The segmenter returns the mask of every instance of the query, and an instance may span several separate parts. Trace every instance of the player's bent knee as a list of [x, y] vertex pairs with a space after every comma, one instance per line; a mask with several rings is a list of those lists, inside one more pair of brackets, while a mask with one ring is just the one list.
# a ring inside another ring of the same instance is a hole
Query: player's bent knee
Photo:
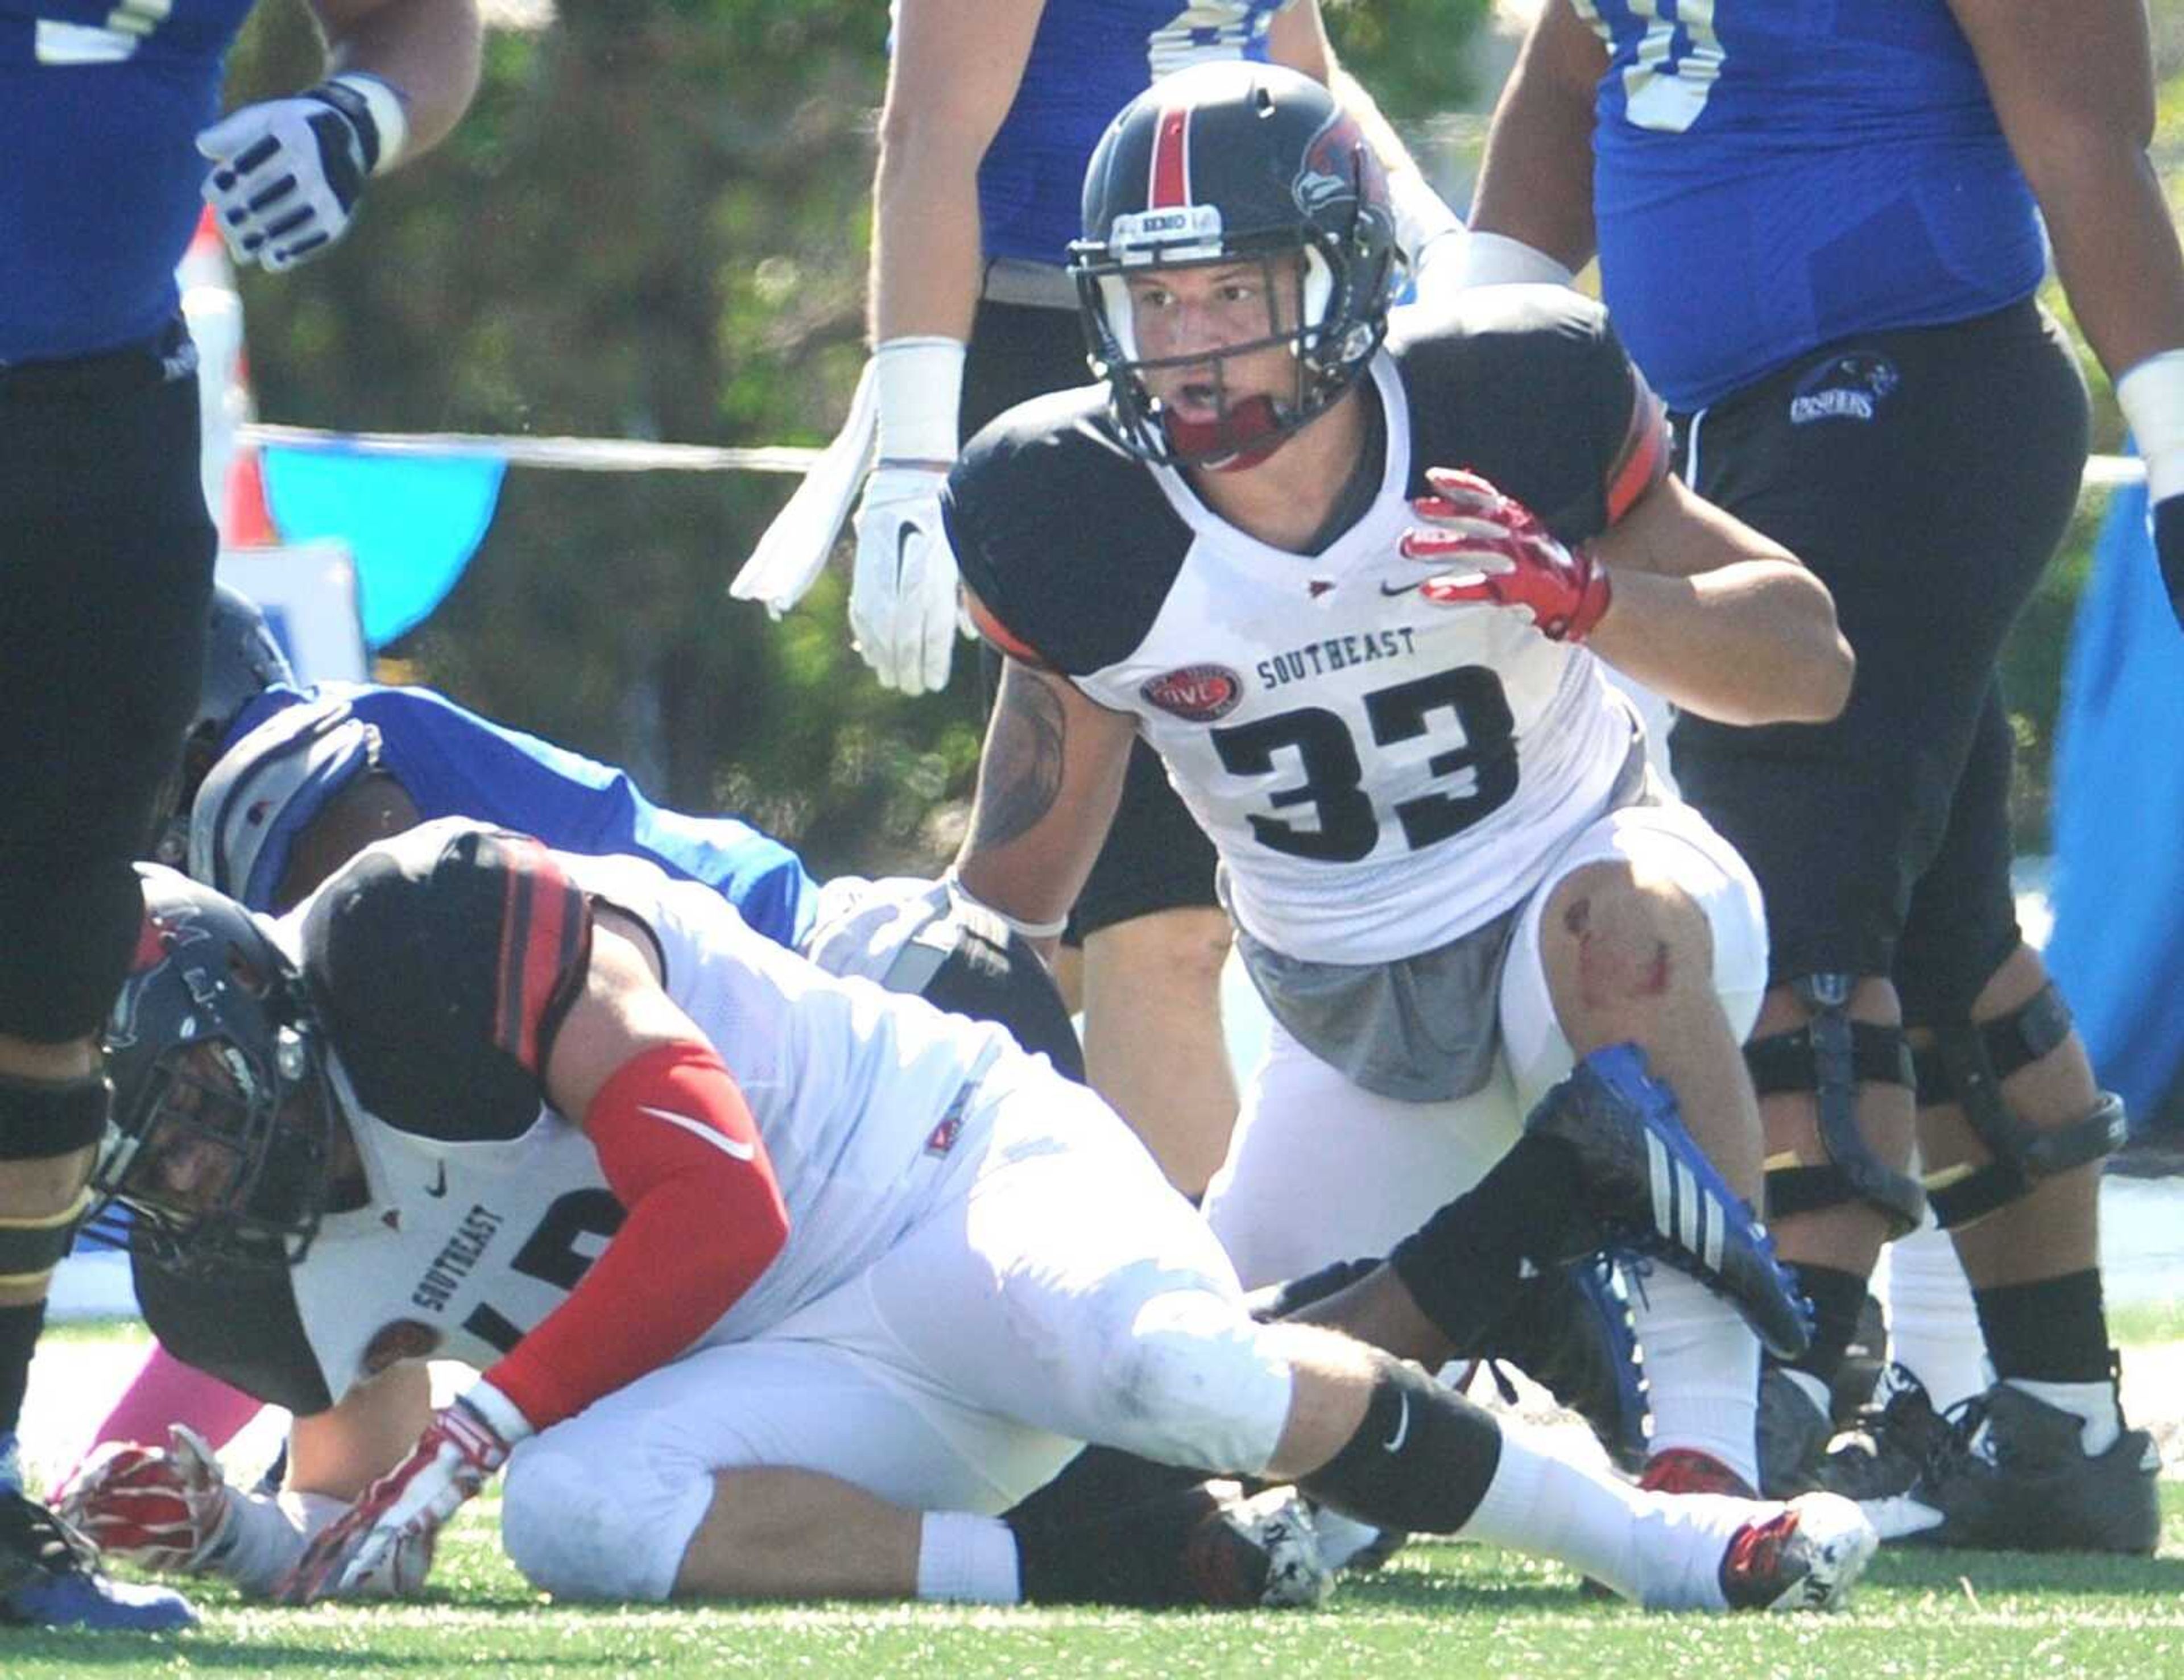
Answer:
[[598, 1432], [577, 1432], [575, 1438], [557, 1439], [551, 1430], [517, 1450], [504, 1474], [501, 1518], [503, 1544], [511, 1561], [531, 1584], [562, 1599], [664, 1601], [670, 1594], [685, 1550], [711, 1499], [712, 1479], [693, 1462], [686, 1476], [661, 1476], [658, 1464], [619, 1465]]
[[1695, 899], [1673, 880], [1644, 872], [1619, 858], [1585, 864], [1557, 883], [1545, 911], [1540, 935], [1552, 966], [1572, 976], [1579, 1000], [1595, 1010], [1641, 1004], [1711, 980], [1712, 932], [1705, 912]]
[[1288, 1413], [1293, 1383], [1289, 1363], [1236, 1300], [1207, 1290], [1177, 1290], [1148, 1299], [1098, 1353], [1103, 1385], [1097, 1408], [1106, 1427], [1106, 1442], [1157, 1460], [1225, 1474], [1256, 1474], [1272, 1460]]

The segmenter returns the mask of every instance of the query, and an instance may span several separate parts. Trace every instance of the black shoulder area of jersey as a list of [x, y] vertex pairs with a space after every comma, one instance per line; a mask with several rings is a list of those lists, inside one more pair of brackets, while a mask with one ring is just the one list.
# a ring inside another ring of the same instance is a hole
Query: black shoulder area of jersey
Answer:
[[1407, 321], [1390, 339], [1408, 402], [1412, 434], [1411, 497], [1431, 493], [1423, 475], [1427, 467], [1468, 468], [1531, 509], [1558, 538], [1570, 543], [1591, 539], [1611, 523], [1611, 495], [1630, 453], [1635, 429], [1658, 424], [1658, 404], [1630, 361], [1602, 306], [1563, 286], [1509, 285], [1468, 290], [1433, 317]]
[[304, 1328], [289, 1273], [285, 1268], [235, 1268], [218, 1274], [174, 1272], [137, 1254], [132, 1256], [133, 1284], [145, 1321], [160, 1343], [177, 1358], [265, 1403], [281, 1406], [301, 1416], [328, 1410], [334, 1400]]
[[589, 902], [541, 841], [453, 821], [429, 823], [365, 849], [315, 896], [304, 926], [304, 974], [332, 1042], [365, 1106], [385, 1121], [413, 1134], [453, 1142], [515, 1138], [536, 1121], [552, 1038], [583, 987], [592, 945]]
[[1169, 505], [1150, 470], [1121, 447], [1106, 414], [1106, 387], [1095, 385], [1037, 398], [1005, 412], [968, 442], [950, 476], [942, 501], [946, 527], [962, 576], [984, 609], [979, 627], [1004, 650], [1068, 675], [1084, 675], [1119, 661], [1142, 642], [1171, 588], [1192, 541], [1192, 532]]

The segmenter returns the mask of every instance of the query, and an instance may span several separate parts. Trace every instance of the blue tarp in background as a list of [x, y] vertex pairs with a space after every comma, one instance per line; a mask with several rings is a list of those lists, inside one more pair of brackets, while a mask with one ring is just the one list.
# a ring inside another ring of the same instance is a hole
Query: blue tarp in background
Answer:
[[2059, 727], [2053, 819], [2054, 925], [2045, 957], [2074, 1010], [2101, 1083], [2122, 1095], [2136, 1124], [2153, 1114], [2184, 1071], [2184, 640], [2164, 593], [2148, 528], [2146, 490], [2142, 483], [2116, 491], [2097, 543], [2091, 578], [2075, 616]]

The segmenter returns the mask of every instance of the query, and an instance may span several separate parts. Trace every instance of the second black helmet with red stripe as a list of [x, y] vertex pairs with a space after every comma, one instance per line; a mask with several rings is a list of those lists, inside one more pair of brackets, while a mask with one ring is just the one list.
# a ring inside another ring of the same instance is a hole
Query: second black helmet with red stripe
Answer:
[[[1148, 460], [1231, 469], [1262, 461], [1290, 434], [1337, 401], [1360, 377], [1384, 334], [1388, 311], [1402, 277], [1384, 170], [1357, 124], [1321, 83], [1283, 67], [1237, 61], [1202, 64], [1159, 81], [1122, 110], [1107, 129], [1089, 164], [1083, 196], [1084, 236], [1070, 252], [1095, 370], [1107, 380], [1124, 445]], [[1208, 268], [1261, 276], [1265, 328], [1209, 354], [1195, 345], [1178, 354], [1142, 342], [1139, 319], [1150, 275]], [[1223, 364], [1277, 344], [1289, 348], [1295, 372], [1284, 392], [1251, 392], [1229, 398]], [[1185, 394], [1175, 383], [1185, 369], [1212, 388]]]

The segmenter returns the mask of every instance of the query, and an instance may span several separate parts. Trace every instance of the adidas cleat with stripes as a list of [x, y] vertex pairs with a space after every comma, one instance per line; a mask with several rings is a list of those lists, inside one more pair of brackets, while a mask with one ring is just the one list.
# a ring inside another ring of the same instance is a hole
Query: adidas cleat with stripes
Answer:
[[1772, 1241], [1747, 1202], [1735, 1193], [1685, 1132], [1673, 1092], [1648, 1074], [1643, 1053], [1626, 1043], [1592, 1052], [1543, 1099], [1526, 1121], [1526, 1130], [1564, 1140], [1578, 1159], [1580, 1203], [1595, 1225], [1598, 1247], [1614, 1254], [1650, 1257], [1692, 1276], [1737, 1308], [1769, 1351], [1785, 1360], [1798, 1359], [1811, 1344], [1810, 1309], [1774, 1254]]

